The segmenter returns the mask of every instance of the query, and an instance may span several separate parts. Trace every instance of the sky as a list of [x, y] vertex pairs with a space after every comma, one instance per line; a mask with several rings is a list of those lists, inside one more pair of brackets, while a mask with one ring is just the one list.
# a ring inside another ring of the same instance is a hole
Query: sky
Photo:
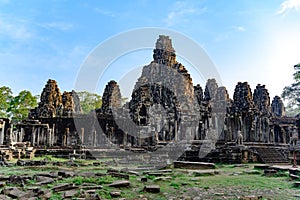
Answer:
[[[110, 38], [123, 32], [146, 27], [155, 27], [177, 31], [195, 41], [203, 48], [214, 64], [222, 80], [222, 85], [226, 86], [231, 98], [236, 84], [240, 81], [247, 81], [253, 91], [258, 83], [264, 84], [269, 91], [271, 99], [276, 95], [280, 95], [284, 86], [292, 84], [293, 65], [300, 63], [300, 0], [233, 0], [229, 1], [221, 0], [191, 0], [187, 1], [155, 0], [106, 1], [86, 0], [47, 0], [43, 1], [35, 0], [0, 0], [0, 86], [9, 86], [15, 95], [22, 90], [29, 90], [35, 95], [40, 94], [48, 79], [56, 79], [61, 91], [71, 91], [74, 87], [76, 78], [85, 60], [97, 46]], [[116, 76], [118, 69], [136, 70], [141, 66], [149, 64], [152, 59], [152, 50], [148, 49], [131, 53], [120, 58], [111, 64], [116, 70], [107, 71], [106, 76], [110, 79], [116, 79], [122, 83], [130, 81], [134, 84], [136, 80], [126, 79], [126, 74]], [[191, 73], [194, 85], [198, 83], [204, 86], [206, 80], [201, 80]], [[100, 81], [96, 93], [102, 95], [105, 82]], [[189, 68], [188, 63], [183, 59], [177, 58], [183, 62]]]

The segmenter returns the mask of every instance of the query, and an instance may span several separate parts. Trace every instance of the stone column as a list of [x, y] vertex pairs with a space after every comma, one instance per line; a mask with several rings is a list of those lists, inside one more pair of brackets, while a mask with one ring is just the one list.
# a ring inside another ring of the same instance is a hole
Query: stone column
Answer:
[[94, 130], [93, 135], [93, 146], [96, 147], [96, 132], [97, 134], [96, 130]]
[[126, 145], [127, 147], [127, 132], [124, 132], [123, 139], [123, 147], [124, 149]]
[[37, 129], [36, 127], [33, 127], [31, 139], [32, 146], [35, 146], [35, 141]]
[[70, 130], [71, 129], [67, 128], [65, 130], [64, 138], [64, 142], [63, 142], [65, 147], [66, 146], [67, 146], [69, 142], [68, 139], [69, 141], [69, 136]]
[[178, 141], [178, 127], [177, 120], [175, 120], [174, 127], [174, 135], [175, 133], [174, 140], [177, 141]]
[[55, 135], [55, 124], [53, 124], [52, 127], [52, 142], [51, 146], [55, 145], [53, 144], [58, 142], [57, 141]]
[[36, 143], [37, 141], [37, 146], [39, 146], [40, 142], [40, 132], [41, 126], [38, 126], [37, 129], [37, 138]]
[[22, 142], [24, 134], [25, 134], [24, 128], [22, 126], [21, 131], [21, 133], [18, 141], [16, 142]]
[[47, 142], [49, 147], [52, 146], [52, 129], [48, 129], [48, 138], [49, 138]]
[[44, 145], [45, 143], [44, 144], [45, 133], [45, 129], [42, 125], [41, 129], [40, 138], [40, 145]]
[[0, 135], [1, 133], [0, 138], [0, 144], [2, 145], [4, 141], [5, 131], [5, 122], [3, 119], [1, 126], [1, 131]]
[[85, 141], [84, 140], [84, 135], [85, 129], [83, 128], [81, 128], [81, 142], [83, 145]]

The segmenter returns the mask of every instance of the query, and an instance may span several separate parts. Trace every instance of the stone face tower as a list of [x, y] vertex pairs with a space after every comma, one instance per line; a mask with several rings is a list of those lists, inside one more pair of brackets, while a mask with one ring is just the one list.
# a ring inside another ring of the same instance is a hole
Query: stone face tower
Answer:
[[[159, 138], [163, 140], [169, 140], [174, 139], [175, 135], [177, 135], [179, 122], [181, 121], [181, 117], [185, 112], [190, 115], [195, 114], [195, 104], [194, 87], [190, 75], [184, 66], [176, 61], [176, 56], [175, 51], [173, 48], [171, 39], [167, 36], [160, 35], [156, 43], [156, 47], [153, 52], [153, 61], [148, 65], [143, 67], [142, 74], [136, 83], [129, 106], [131, 117], [136, 124], [140, 126], [145, 126], [153, 124], [159, 124], [158, 127], [153, 128], [159, 133]], [[190, 136], [192, 133], [188, 133]]]
[[256, 87], [255, 91], [254, 89], [253, 99], [254, 103], [259, 110], [261, 112], [265, 114], [269, 114], [271, 110], [270, 107], [270, 99], [268, 91], [265, 87], [265, 85], [261, 85], [259, 83]]
[[109, 114], [111, 114], [112, 110], [112, 109], [116, 109], [121, 108], [122, 100], [121, 92], [120, 91], [119, 86], [116, 81], [111, 80], [106, 86], [103, 94], [102, 101], [102, 108], [101, 106], [102, 113]]
[[285, 110], [283, 102], [279, 96], [275, 96], [272, 101], [271, 108], [272, 108], [272, 112], [276, 115], [274, 116], [281, 117], [285, 115]]
[[41, 94], [39, 106], [38, 104], [38, 113], [39, 117], [55, 117], [61, 113], [59, 113], [62, 109], [62, 96], [59, 89], [56, 81], [54, 80], [49, 79], [43, 90]]

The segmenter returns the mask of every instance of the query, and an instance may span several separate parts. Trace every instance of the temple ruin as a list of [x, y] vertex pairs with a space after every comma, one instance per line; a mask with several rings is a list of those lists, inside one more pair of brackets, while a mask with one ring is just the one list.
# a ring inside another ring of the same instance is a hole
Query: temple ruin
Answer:
[[[184, 154], [181, 159], [195, 159], [204, 143], [215, 145], [213, 149], [207, 156], [214, 161], [223, 161], [230, 160], [228, 156], [233, 158], [233, 162], [255, 161], [255, 155], [259, 153], [264, 146], [286, 156], [288, 151], [289, 145], [300, 138], [299, 129], [299, 118], [285, 117], [283, 101], [276, 95], [271, 102], [270, 97], [265, 85], [258, 84], [252, 93], [250, 85], [246, 82], [238, 82], [235, 88], [232, 100], [224, 86], [219, 86], [215, 79], [208, 79], [204, 87], [193, 83], [191, 76], [186, 68], [176, 60], [176, 55], [171, 39], [167, 36], [160, 35], [153, 51], [153, 61], [149, 64], [144, 66], [141, 75], [136, 82], [129, 102], [122, 105], [122, 98], [118, 83], [112, 80], [106, 85], [102, 98], [102, 107], [94, 110], [88, 114], [82, 114], [78, 96], [75, 91], [61, 93], [55, 80], [48, 80], [42, 92], [38, 106], [30, 111], [28, 119], [17, 125], [13, 132], [9, 121], [0, 120], [0, 144], [6, 144], [13, 142], [29, 142], [36, 147], [64, 147], [69, 146], [102, 147], [114, 145], [127, 149], [134, 148], [144, 148], [155, 147], [173, 142], [186, 141], [191, 145], [191, 149]], [[223, 159], [222, 154], [227, 154]], [[218, 154], [219, 158], [213, 157]]]

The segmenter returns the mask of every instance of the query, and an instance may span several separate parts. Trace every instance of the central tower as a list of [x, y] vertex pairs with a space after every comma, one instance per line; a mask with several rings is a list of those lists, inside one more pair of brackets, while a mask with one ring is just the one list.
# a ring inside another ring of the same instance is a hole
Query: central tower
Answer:
[[176, 138], [178, 131], [179, 124], [182, 120], [183, 113], [196, 114], [194, 98], [194, 88], [190, 75], [184, 66], [180, 63], [176, 61], [176, 55], [171, 40], [168, 36], [160, 35], [153, 51], [153, 60], [150, 64], [143, 67], [142, 74], [135, 85], [131, 100], [129, 104], [130, 114], [135, 123], [140, 126], [151, 126], [151, 131], [155, 130], [156, 133], [159, 140], [172, 140]]

